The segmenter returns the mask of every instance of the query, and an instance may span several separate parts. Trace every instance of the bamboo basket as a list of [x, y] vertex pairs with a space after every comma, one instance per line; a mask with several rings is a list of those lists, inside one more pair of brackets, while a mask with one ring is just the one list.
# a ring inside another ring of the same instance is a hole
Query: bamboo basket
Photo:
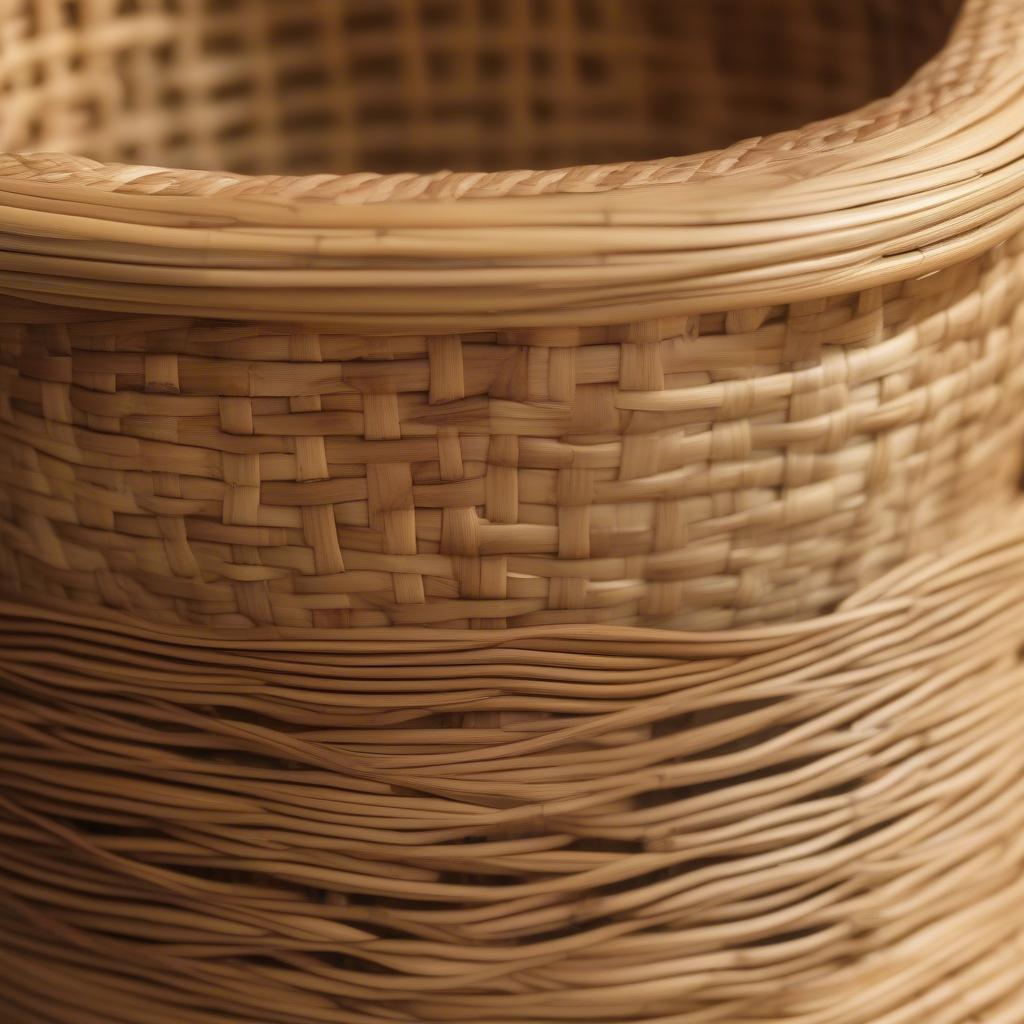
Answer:
[[0, 0], [0, 757], [0, 1018], [13, 1024], [1016, 1024], [1024, 1020], [1024, 498], [1024, 6], [1007, 0]]

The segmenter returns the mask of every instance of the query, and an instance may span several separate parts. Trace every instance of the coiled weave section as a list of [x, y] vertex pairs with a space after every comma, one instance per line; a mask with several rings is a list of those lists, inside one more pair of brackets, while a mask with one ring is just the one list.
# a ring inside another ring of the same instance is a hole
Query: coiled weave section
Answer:
[[766, 1024], [1015, 1024], [1024, 1012], [1024, 681], [1020, 656], [1024, 509], [993, 530], [940, 556], [917, 559], [851, 598], [836, 614], [795, 625], [706, 634], [590, 628], [431, 633], [397, 644], [389, 631], [333, 633], [165, 632], [115, 617], [90, 619], [66, 606], [2, 605], [1, 890], [6, 917], [0, 961], [12, 1024], [213, 1024], [254, 1019], [270, 1024], [553, 1021]]

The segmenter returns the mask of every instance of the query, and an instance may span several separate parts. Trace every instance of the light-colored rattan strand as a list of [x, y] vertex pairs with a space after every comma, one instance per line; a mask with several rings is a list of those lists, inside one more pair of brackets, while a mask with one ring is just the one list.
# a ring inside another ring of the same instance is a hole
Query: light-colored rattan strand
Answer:
[[[81, 306], [163, 313], [186, 307], [202, 315], [291, 319], [299, 314], [369, 332], [430, 331], [599, 324], [807, 299], [868, 287], [945, 267], [990, 247], [1023, 228], [1024, 163], [1020, 140], [1024, 95], [1018, 71], [1024, 36], [1016, 0], [966, 0], [953, 37], [941, 53], [891, 98], [793, 135], [751, 140], [747, 162], [723, 154], [632, 165], [488, 176], [262, 177], [99, 164], [53, 155], [11, 155], [0, 163], [0, 181], [11, 216], [2, 244], [10, 259], [0, 269], [0, 288], [34, 299], [57, 291]], [[197, 248], [205, 252], [200, 275], [192, 261]], [[798, 19], [806, 0], [792, 0]]]
[[1002, 508], [1017, 495], [1024, 435], [1023, 275], [1020, 243], [1016, 241], [927, 277], [816, 302], [592, 328], [362, 338], [319, 324], [224, 323], [182, 315], [154, 319], [12, 304], [0, 332], [7, 403], [0, 413], [6, 512], [0, 555], [24, 594], [60, 593], [84, 603], [135, 609], [151, 621], [290, 626], [487, 626], [592, 621], [708, 628], [816, 614], [918, 551], [927, 551]]
[[1024, 664], [1022, 660], [1024, 388], [1024, 7], [1011, 0], [0, 0], [0, 511], [0, 970], [4, 1024], [1014, 1024], [1024, 1019]]
[[229, 1021], [255, 1013], [274, 1023], [468, 1020], [704, 1021], [854, 1024], [1009, 1022], [1024, 998], [1024, 758], [1018, 740], [1024, 719], [1019, 610], [1024, 591], [1024, 519], [1019, 508], [989, 533], [886, 577], [835, 614], [799, 624], [707, 634], [586, 627], [434, 633], [395, 642], [392, 631], [284, 632], [268, 640], [246, 632], [165, 631], [113, 613], [90, 619], [65, 602], [2, 605], [3, 682], [3, 899], [9, 913], [4, 973], [15, 1005], [30, 1015], [63, 991], [50, 1020], [92, 1024], [98, 1005], [117, 1022]]

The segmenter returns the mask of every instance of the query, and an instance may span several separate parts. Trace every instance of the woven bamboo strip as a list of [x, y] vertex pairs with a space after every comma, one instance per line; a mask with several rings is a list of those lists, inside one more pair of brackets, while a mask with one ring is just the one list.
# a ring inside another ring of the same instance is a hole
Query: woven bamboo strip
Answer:
[[321, 324], [226, 323], [184, 315], [155, 319], [1, 302], [0, 361], [8, 403], [0, 410], [1, 566], [25, 594], [58, 593], [82, 603], [134, 609], [153, 621], [222, 625], [454, 627], [590, 621], [710, 628], [820, 613], [893, 565], [979, 524], [1016, 498], [1024, 445], [1024, 265], [1018, 240], [943, 272], [823, 301], [604, 327], [367, 338]]
[[0, 967], [6, 1024], [1020, 1024], [1024, 1014], [1024, 668], [1022, 660], [1024, 387], [1024, 11], [1019, 0], [307, 0], [0, 0]]
[[1019, 608], [1024, 592], [1024, 513], [1019, 507], [988, 533], [912, 562], [820, 620], [717, 633], [583, 627], [428, 633], [395, 641], [393, 630], [275, 631], [273, 640], [248, 631], [165, 630], [113, 612], [90, 618], [66, 602], [0, 605], [3, 683], [0, 761], [6, 782], [0, 818], [6, 990], [17, 1012], [63, 1022], [123, 1022], [260, 1020], [283, 1024], [386, 1021], [704, 1021], [853, 1024], [1011, 1022], [1024, 1006], [1024, 695]]
[[[734, 151], [689, 158], [548, 172], [418, 176], [256, 177], [103, 164], [54, 155], [11, 155], [0, 162], [0, 182], [12, 215], [2, 248], [17, 259], [0, 268], [0, 285], [8, 293], [37, 298], [57, 291], [82, 306], [164, 312], [185, 307], [201, 315], [291, 318], [297, 313], [371, 332], [476, 330], [499, 321], [505, 328], [597, 324], [815, 298], [931, 272], [990, 248], [1023, 227], [1021, 142], [1024, 97], [1018, 71], [1024, 33], [1016, 0], [967, 0], [948, 46], [892, 97], [800, 132], [756, 139]], [[791, 0], [793, 24], [812, 24], [802, 0]], [[919, 14], [941, 30], [945, 23], [929, 4]], [[204, 250], [202, 284], [192, 271], [196, 248]], [[153, 265], [153, 280], [132, 280], [146, 263]], [[274, 275], [252, 268], [253, 255]], [[429, 201], [467, 196], [474, 202]], [[850, 5], [835, 3], [837, 19]]]

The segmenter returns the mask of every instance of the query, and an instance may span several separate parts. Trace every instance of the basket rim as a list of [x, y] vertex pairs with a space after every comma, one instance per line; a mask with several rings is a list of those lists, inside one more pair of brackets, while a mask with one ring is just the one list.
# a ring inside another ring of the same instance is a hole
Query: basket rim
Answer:
[[[960, 44], [959, 36], [969, 30], [967, 11], [978, 0], [963, 0], [958, 21], [943, 50], [913, 72], [912, 77], [892, 93], [848, 112], [767, 135], [741, 139], [718, 149], [640, 161], [564, 166], [549, 169], [513, 168], [490, 172], [448, 171], [378, 173], [370, 171], [292, 175], [235, 173], [222, 168], [206, 169], [100, 161], [67, 152], [28, 152], [0, 153], [0, 174], [29, 180], [101, 189], [117, 194], [138, 194], [230, 199], [240, 196], [304, 204], [312, 202], [350, 204], [406, 202], [443, 202], [471, 198], [507, 199], [552, 194], [575, 196], [716, 179], [836, 151], [864, 139], [891, 132], [893, 120], [902, 128], [921, 119], [926, 110], [910, 97], [933, 73], [941, 55]], [[938, 96], [935, 113], [949, 104]]]
[[[0, 292], [19, 300], [121, 312], [328, 324], [364, 333], [409, 334], [552, 328], [552, 345], [569, 329], [817, 299], [936, 271], [993, 247], [1024, 227], [1024, 39], [1024, 10], [1016, 0], [965, 0], [947, 45], [890, 96], [838, 117], [708, 154], [641, 163], [485, 174], [254, 176], [101, 163], [67, 154], [0, 154]], [[950, 69], [970, 69], [958, 88]]]

